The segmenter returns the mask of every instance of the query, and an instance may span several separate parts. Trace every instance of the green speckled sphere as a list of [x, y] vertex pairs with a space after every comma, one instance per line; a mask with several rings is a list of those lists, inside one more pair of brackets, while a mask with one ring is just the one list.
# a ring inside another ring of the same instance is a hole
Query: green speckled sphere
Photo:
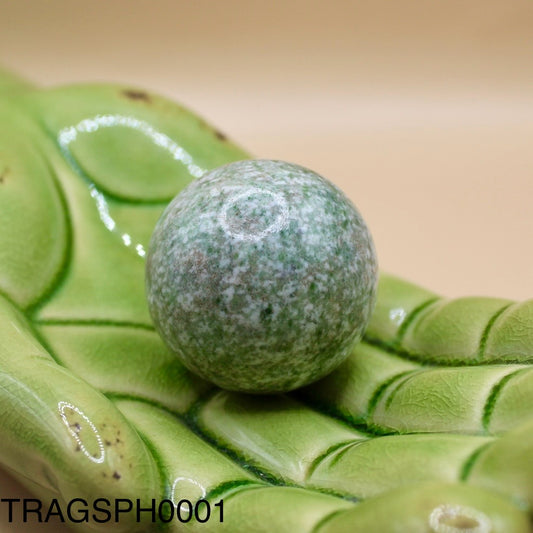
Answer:
[[291, 390], [322, 378], [345, 360], [365, 330], [375, 301], [377, 277], [377, 262], [371, 237], [361, 216], [342, 191], [327, 180], [306, 168], [280, 161], [252, 160], [233, 163], [213, 170], [188, 186], [169, 205], [158, 222], [151, 240], [147, 263], [147, 293], [150, 310], [157, 329], [168, 346], [191, 371], [223, 388], [254, 393], [271, 393]]

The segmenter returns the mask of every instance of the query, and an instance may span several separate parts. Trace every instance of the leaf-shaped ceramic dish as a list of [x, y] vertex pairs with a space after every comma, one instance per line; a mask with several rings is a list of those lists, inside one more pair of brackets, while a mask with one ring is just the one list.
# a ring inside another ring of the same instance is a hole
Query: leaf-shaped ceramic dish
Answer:
[[[381, 275], [377, 306], [365, 338], [345, 364], [326, 379], [293, 394], [258, 397], [223, 392], [190, 375], [166, 349], [150, 322], [144, 292], [144, 253], [155, 222], [170, 199], [190, 181], [208, 169], [248, 156], [201, 120], [172, 102], [136, 89], [113, 86], [79, 86], [42, 91], [1, 72], [0, 87], [0, 461], [40, 498], [56, 498], [62, 506], [79, 497], [94, 506], [96, 499], [139, 501], [144, 509], [167, 499], [161, 518], [179, 510], [182, 520], [152, 522], [151, 511], [121, 513], [118, 523], [101, 511], [76, 527], [104, 531], [197, 531], [322, 533], [407, 531], [412, 532], [529, 532], [533, 496], [533, 301], [522, 303], [486, 298], [442, 299], [435, 294], [389, 276]], [[203, 524], [209, 506], [212, 516]]]

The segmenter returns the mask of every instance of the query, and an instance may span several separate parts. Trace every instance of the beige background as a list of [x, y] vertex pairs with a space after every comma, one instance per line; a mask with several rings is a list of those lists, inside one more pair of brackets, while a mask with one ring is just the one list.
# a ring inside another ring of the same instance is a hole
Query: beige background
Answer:
[[[257, 156], [290, 160], [313, 168], [340, 185], [358, 206], [374, 234], [381, 267], [450, 296], [478, 294], [523, 299], [533, 296], [532, 204], [533, 184], [533, 3], [529, 0], [386, 0], [265, 2], [249, 0], [92, 0], [0, 0], [0, 62], [45, 85], [97, 80], [121, 82], [146, 87], [176, 99], [196, 110]], [[0, 477], [0, 497], [15, 496], [21, 491]], [[16, 530], [0, 521], [0, 532]]]

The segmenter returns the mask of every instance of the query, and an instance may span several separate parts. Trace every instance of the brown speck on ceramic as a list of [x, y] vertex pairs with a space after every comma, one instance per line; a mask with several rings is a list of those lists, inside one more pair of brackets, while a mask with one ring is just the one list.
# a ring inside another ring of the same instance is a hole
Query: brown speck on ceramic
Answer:
[[218, 130], [215, 130], [215, 134], [218, 139], [222, 141], [223, 141], [227, 140], [227, 136], [222, 132]]
[[149, 94], [143, 91], [137, 90], [125, 90], [121, 92], [128, 98], [132, 100], [142, 101], [147, 102], [147, 103], [151, 101]]

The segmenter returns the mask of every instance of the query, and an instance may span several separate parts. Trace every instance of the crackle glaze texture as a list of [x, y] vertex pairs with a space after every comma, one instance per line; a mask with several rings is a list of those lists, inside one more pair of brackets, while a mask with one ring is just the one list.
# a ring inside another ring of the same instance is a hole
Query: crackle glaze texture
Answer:
[[[201, 173], [251, 156], [181, 106], [139, 89], [109, 85], [86, 85], [49, 89], [36, 88], [0, 70], [0, 463], [38, 498], [63, 502], [84, 497], [89, 503], [97, 498], [139, 500], [145, 509], [154, 501], [206, 500], [212, 506], [209, 522], [151, 522], [150, 513], [122, 513], [118, 522], [98, 523], [90, 513], [88, 524], [78, 524], [80, 531], [139, 533], [366, 533], [530, 533], [533, 515], [533, 300], [518, 302], [497, 298], [446, 298], [380, 271], [376, 304], [365, 333], [345, 362], [323, 379], [289, 394], [253, 395], [224, 391], [191, 373], [166, 346], [151, 321], [145, 293], [145, 254], [154, 227], [171, 200]], [[262, 202], [273, 210], [253, 228], [260, 235], [283, 213], [267, 194]], [[230, 203], [224, 223], [238, 237], [243, 229]], [[224, 500], [224, 522], [215, 505]]]
[[300, 166], [279, 161], [249, 160], [230, 164], [210, 172], [191, 184], [173, 200], [158, 223], [151, 241], [147, 264], [147, 284], [150, 309], [156, 326], [169, 346], [192, 371], [224, 388], [252, 392], [273, 392], [294, 389], [326, 375], [345, 359], [366, 328], [375, 299], [377, 264], [371, 237], [362, 218], [353, 205], [338, 188], [317, 174]]

